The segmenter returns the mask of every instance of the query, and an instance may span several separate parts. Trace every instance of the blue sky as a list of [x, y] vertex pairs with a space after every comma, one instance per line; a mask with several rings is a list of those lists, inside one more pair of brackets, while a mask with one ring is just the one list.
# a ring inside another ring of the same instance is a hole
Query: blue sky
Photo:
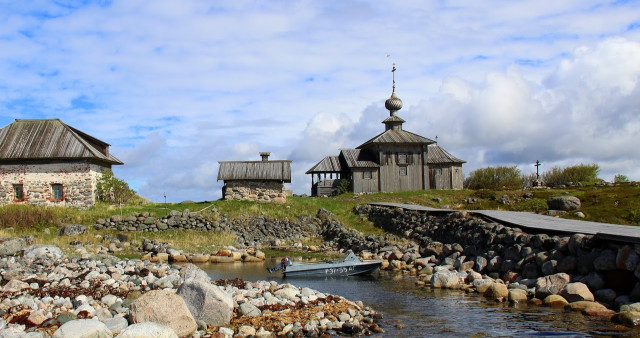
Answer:
[[618, 172], [640, 181], [640, 35], [640, 2], [636, 1], [288, 1], [149, 1], [127, 0], [101, 1], [0, 1], [0, 125], [7, 125], [17, 118], [59, 118], [70, 125], [111, 144], [111, 152], [126, 163], [113, 169], [142, 195], [155, 201], [170, 201], [219, 199], [222, 183], [216, 181], [219, 160], [259, 160], [259, 151], [271, 151], [273, 159], [292, 159], [294, 193], [309, 193], [311, 178], [303, 173], [326, 155], [337, 155], [338, 149], [357, 146], [383, 130], [382, 120], [388, 115], [383, 102], [391, 93], [391, 64], [396, 62], [396, 92], [405, 104], [399, 115], [406, 120], [405, 129], [433, 139], [438, 135], [439, 145], [466, 161], [464, 172], [491, 165], [517, 165], [524, 172], [533, 172], [536, 159], [543, 163], [542, 169], [585, 163], [599, 163], [602, 177], [611, 180]]

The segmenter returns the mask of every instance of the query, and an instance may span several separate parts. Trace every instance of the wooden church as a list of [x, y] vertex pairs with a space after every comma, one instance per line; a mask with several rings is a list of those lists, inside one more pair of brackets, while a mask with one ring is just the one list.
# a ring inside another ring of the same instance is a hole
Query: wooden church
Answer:
[[435, 141], [402, 129], [404, 120], [396, 114], [404, 105], [395, 93], [395, 65], [392, 70], [393, 74], [393, 84], [391, 97], [385, 101], [385, 107], [390, 111], [390, 116], [381, 122], [386, 126], [384, 131], [354, 149], [341, 149], [338, 156], [327, 156], [305, 173], [312, 175], [312, 196], [323, 196], [337, 194], [342, 180], [347, 180], [349, 191], [356, 193], [404, 191], [411, 190], [448, 189], [463, 189], [462, 161], [437, 145]]

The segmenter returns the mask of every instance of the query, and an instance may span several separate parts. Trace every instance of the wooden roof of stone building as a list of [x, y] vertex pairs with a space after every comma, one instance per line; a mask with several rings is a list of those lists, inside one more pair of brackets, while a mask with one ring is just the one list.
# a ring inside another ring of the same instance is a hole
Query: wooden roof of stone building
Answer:
[[380, 144], [401, 144], [422, 145], [426, 145], [435, 143], [435, 141], [419, 135], [403, 130], [395, 130], [389, 129], [378, 135], [372, 138], [356, 148], [361, 149], [369, 147], [373, 145]]
[[217, 179], [218, 180], [228, 181], [233, 180], [264, 180], [281, 181], [285, 183], [291, 183], [291, 160], [270, 160], [268, 161], [219, 161], [220, 166]]
[[460, 159], [454, 156], [436, 144], [428, 145], [427, 160], [427, 164], [449, 164], [453, 163], [458, 164], [466, 163], [466, 161]]
[[306, 172], [306, 174], [321, 173], [337, 173], [342, 171], [341, 160], [340, 162], [339, 156], [327, 156], [319, 162]]
[[26, 120], [16, 119], [13, 123], [0, 129], [0, 162], [9, 163], [29, 161], [58, 160], [73, 160], [84, 159], [96, 162], [117, 165], [124, 163], [109, 153], [109, 144], [87, 134], [64, 123], [59, 119], [30, 119]]

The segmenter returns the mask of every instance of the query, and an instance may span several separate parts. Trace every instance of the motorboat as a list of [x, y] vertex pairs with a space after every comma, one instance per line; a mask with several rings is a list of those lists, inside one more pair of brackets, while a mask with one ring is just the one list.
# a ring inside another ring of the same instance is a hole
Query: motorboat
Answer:
[[284, 277], [301, 276], [311, 276], [315, 277], [326, 276], [351, 276], [368, 274], [373, 272], [381, 266], [382, 260], [361, 260], [352, 252], [350, 252], [343, 261], [333, 262], [311, 263], [304, 263], [292, 262], [290, 258], [286, 257], [281, 260], [281, 263], [267, 270], [271, 273], [282, 270]]

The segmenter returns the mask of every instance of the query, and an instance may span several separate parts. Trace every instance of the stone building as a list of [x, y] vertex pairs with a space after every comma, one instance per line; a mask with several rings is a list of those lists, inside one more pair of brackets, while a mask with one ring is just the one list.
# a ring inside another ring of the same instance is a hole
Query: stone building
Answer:
[[220, 166], [218, 174], [217, 180], [224, 180], [224, 185], [222, 191], [223, 199], [228, 200], [242, 200], [283, 203], [286, 202], [286, 193], [284, 183], [291, 183], [291, 160], [269, 160], [270, 152], [261, 152], [262, 161], [219, 161]]
[[[443, 189], [463, 189], [462, 164], [466, 162], [457, 158], [439, 146], [432, 140], [403, 129], [404, 120], [397, 115], [403, 104], [395, 93], [395, 77], [391, 97], [385, 101], [385, 107], [390, 111], [390, 116], [381, 122], [386, 126], [384, 131], [354, 149], [341, 149], [338, 156], [327, 156], [305, 173], [312, 175], [312, 196], [319, 196], [336, 194], [343, 188], [355, 193], [372, 192], [388, 192], [414, 190]], [[393, 70], [395, 76], [395, 66]]]
[[109, 153], [109, 144], [67, 125], [58, 119], [46, 119], [24, 120], [16, 119], [13, 123], [0, 129], [0, 204], [26, 204], [71, 206], [83, 208], [92, 206], [96, 200], [97, 181], [104, 170], [111, 169], [112, 165], [122, 165], [121, 161]]

